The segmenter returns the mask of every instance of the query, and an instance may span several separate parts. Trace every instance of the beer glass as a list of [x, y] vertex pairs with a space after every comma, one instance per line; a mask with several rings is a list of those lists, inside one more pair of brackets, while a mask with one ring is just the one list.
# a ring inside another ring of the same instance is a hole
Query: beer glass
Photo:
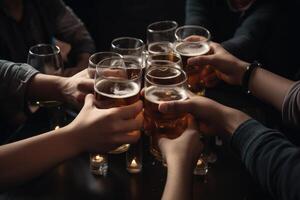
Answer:
[[96, 53], [95, 53], [89, 57], [88, 72], [90, 78], [94, 78], [96, 67], [98, 63], [107, 58], [122, 58], [122, 56], [120, 54], [112, 52], [98, 52]]
[[[32, 46], [29, 50], [28, 56], [27, 59], [27, 63], [38, 70], [42, 73], [50, 75], [59, 75], [63, 70], [63, 63], [59, 47], [49, 44], [37, 44], [39, 45]], [[56, 101], [50, 101], [37, 101], [32, 104], [44, 107], [54, 107], [59, 105], [60, 103]]]
[[174, 50], [181, 55], [182, 60], [183, 64], [183, 68], [187, 74], [188, 80], [189, 89], [193, 92], [200, 95], [204, 95], [205, 90], [205, 86], [202, 75], [205, 70], [210, 70], [208, 66], [191, 66], [187, 64], [187, 60], [192, 57], [210, 54], [211, 53], [209, 44], [211, 36], [209, 31], [205, 27], [190, 25], [186, 25], [188, 26], [183, 26], [178, 28], [175, 33], [175, 36], [177, 40]]
[[158, 139], [161, 137], [166, 137], [172, 139], [176, 138], [181, 135], [187, 126], [187, 114], [171, 113], [173, 114], [162, 114], [158, 109], [159, 104], [163, 102], [174, 101], [185, 101], [188, 97], [186, 86], [187, 77], [185, 72], [181, 69], [174, 66], [177, 64], [170, 62], [169, 66], [157, 67], [152, 67], [147, 70], [145, 78], [145, 91], [144, 114], [144, 127], [146, 131], [150, 134], [150, 152], [154, 155], [157, 160], [162, 160], [162, 157], [158, 147]]
[[[105, 109], [130, 105], [138, 101], [140, 97], [142, 70], [140, 63], [135, 60], [128, 59], [124, 58], [107, 58], [102, 61], [98, 64], [96, 68], [95, 81], [94, 89], [98, 107], [102, 109]], [[114, 154], [122, 153], [128, 150], [129, 146], [130, 145], [126, 144], [109, 153], [116, 153]]]
[[174, 52], [170, 52], [172, 53], [162, 53], [151, 55], [148, 56], [147, 61], [146, 69], [148, 69], [152, 66], [156, 66], [160, 64], [162, 65], [167, 64], [169, 63], [167, 62], [172, 62], [176, 64], [177, 66], [181, 68], [182, 66], [182, 62], [181, 57], [178, 53]]
[[147, 38], [148, 52], [149, 54], [166, 53], [173, 52], [173, 43], [176, 41], [175, 36], [175, 31], [178, 26], [177, 22], [173, 21], [158, 21], [160, 22], [155, 22], [151, 24], [147, 27]]

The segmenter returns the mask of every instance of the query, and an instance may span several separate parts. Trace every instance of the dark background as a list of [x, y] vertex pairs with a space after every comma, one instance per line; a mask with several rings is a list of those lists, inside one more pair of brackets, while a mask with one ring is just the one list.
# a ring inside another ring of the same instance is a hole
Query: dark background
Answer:
[[65, 0], [65, 3], [70, 6], [73, 10], [82, 20], [91, 34], [96, 43], [97, 51], [109, 50], [110, 42], [117, 37], [127, 36], [136, 37], [145, 40], [146, 34], [146, 29], [149, 24], [156, 21], [167, 20], [176, 20], [181, 26], [184, 22], [185, 11], [185, 0], [111, 0], [107, 1], [103, 0]]

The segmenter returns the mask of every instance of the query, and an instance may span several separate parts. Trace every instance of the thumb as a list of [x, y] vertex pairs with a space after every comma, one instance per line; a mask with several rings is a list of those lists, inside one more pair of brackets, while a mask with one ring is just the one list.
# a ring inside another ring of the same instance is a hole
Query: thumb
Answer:
[[92, 94], [88, 94], [87, 96], [86, 94], [84, 107], [93, 107], [94, 105], [94, 95]]
[[189, 100], [185, 101], [176, 101], [164, 102], [160, 104], [159, 105], [159, 111], [163, 113], [193, 113], [193, 109], [192, 102]]
[[93, 79], [85, 79], [81, 81], [80, 82], [77, 87], [80, 92], [85, 93], [93, 93], [94, 91], [94, 83]]
[[197, 65], [202, 66], [209, 65], [213, 65], [213, 60], [214, 62], [213, 56], [215, 55], [202, 55], [204, 56], [199, 56], [193, 57], [188, 59], [188, 65]]

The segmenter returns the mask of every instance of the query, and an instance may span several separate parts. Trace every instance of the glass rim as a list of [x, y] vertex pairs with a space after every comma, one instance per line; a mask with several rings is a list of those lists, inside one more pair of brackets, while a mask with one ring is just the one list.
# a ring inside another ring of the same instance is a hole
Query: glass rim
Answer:
[[[182, 85], [187, 82], [188, 77], [187, 76], [186, 72], [180, 68], [178, 68], [170, 66], [164, 66], [164, 67], [169, 68], [173, 68], [181, 72], [184, 76], [184, 80], [182, 80], [182, 81], [178, 83], [165, 85], [161, 84], [154, 83], [147, 78], [147, 74], [151, 71], [153, 71], [153, 70], [162, 68], [163, 67], [156, 66], [157, 67], [152, 67], [146, 71], [145, 76], [145, 80], [147, 84], [147, 82], [150, 83], [150, 84], [155, 86], [170, 87], [174, 87], [180, 85]], [[145, 88], [147, 88], [146, 84], [145, 83]], [[151, 76], [152, 77], [156, 78], [157, 77]], [[172, 63], [175, 64], [176, 66], [176, 63]], [[167, 78], [163, 79], [166, 80], [166, 79]], [[158, 76], [157, 78], [159, 78]]]
[[[145, 47], [145, 44], [142, 39], [137, 38], [133, 37], [120, 37], [113, 39], [111, 43], [111, 45], [113, 49], [126, 50], [137, 50]], [[127, 40], [131, 40], [138, 41], [141, 45], [139, 47], [133, 48], [126, 48], [118, 47], [114, 44], [116, 41], [125, 40], [125, 39]]]
[[93, 62], [92, 59], [101, 54], [115, 54], [116, 56], [116, 58], [122, 58], [124, 57], [120, 54], [115, 52], [106, 51], [102, 51], [104, 52], [97, 52], [93, 54], [89, 57], [89, 65], [94, 65], [92, 66], [96, 68], [96, 67], [98, 64], [100, 62], [105, 59], [107, 58], [105, 58], [100, 61], [96, 63]]
[[[176, 30], [178, 26], [178, 23], [176, 21], [172, 20], [167, 20], [163, 21], [160, 21], [154, 22], [148, 25], [147, 28], [147, 32], [152, 33], [157, 33], [166, 32], [170, 31], [174, 29]], [[166, 24], [168, 23], [173, 25], [173, 27], [161, 30], [155, 30], [150, 27], [163, 23], [166, 23]]]
[[[30, 46], [29, 53], [31, 55], [39, 56], [43, 57], [50, 56], [58, 55], [60, 54], [60, 50], [59, 46], [50, 44], [42, 43], [40, 44], [35, 45], [31, 47]], [[33, 52], [33, 49], [37, 48], [41, 48], [39, 47], [51, 47], [53, 51], [53, 53], [40, 54], [36, 53]]]
[[[202, 26], [196, 25], [183, 25], [185, 26], [178, 27], [175, 32], [175, 37], [177, 41], [183, 41], [183, 39], [182, 38], [178, 36], [178, 32], [184, 29], [201, 29], [205, 32], [207, 33], [207, 37], [205, 41], [199, 41], [195, 42], [191, 41], [190, 43], [205, 42], [209, 42], [211, 39], [211, 35], [210, 31], [206, 28]], [[188, 40], [187, 42], [189, 42]]]
[[[102, 69], [108, 69], [112, 67], [113, 66], [101, 67], [101, 64], [105, 61], [112, 59], [125, 60], [130, 60], [132, 62], [138, 63], [140, 62], [136, 61], [122, 57], [123, 58], [108, 58], [104, 59], [101, 61], [96, 65], [95, 81], [96, 83], [96, 79], [97, 75], [105, 79], [110, 80], [115, 80], [117, 79], [109, 78], [106, 77], [98, 74], [100, 73], [99, 70]], [[133, 79], [126, 79], [123, 81], [129, 82], [138, 81], [136, 80], [141, 79], [143, 73], [142, 70], [143, 70], [141, 66], [140, 68], [140, 72], [138, 76], [139, 77], [137, 77]], [[140, 66], [139, 63], [138, 66]]]

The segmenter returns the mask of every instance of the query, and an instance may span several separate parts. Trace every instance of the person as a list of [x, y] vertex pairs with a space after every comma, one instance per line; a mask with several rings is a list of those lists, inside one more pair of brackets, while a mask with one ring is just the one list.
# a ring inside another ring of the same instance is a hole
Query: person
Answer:
[[185, 23], [188, 25], [199, 25], [208, 28], [212, 33], [213, 40], [221, 44], [229, 52], [239, 58], [248, 62], [252, 62], [258, 59], [270, 71], [292, 80], [299, 80], [300, 75], [299, 68], [300, 63], [298, 59], [290, 59], [290, 57], [297, 57], [298, 48], [300, 41], [298, 38], [299, 30], [294, 28], [299, 19], [299, 15], [298, 9], [300, 5], [299, 1], [287, 0], [289, 1], [279, 1], [261, 0], [257, 1], [249, 0], [224, 0], [220, 1], [196, 0], [186, 0], [186, 18]]
[[25, 99], [41, 100], [50, 99], [72, 103], [81, 104], [84, 100], [84, 105], [77, 117], [71, 123], [64, 127], [29, 138], [0, 146], [0, 186], [1, 190], [7, 189], [8, 187], [22, 183], [38, 175], [65, 160], [71, 158], [84, 152], [107, 152], [124, 143], [133, 143], [137, 141], [139, 137], [139, 133], [127, 134], [134, 130], [139, 130], [142, 126], [143, 121], [142, 117], [137, 117], [142, 110], [142, 102], [140, 101], [132, 105], [118, 108], [104, 109], [98, 109], [95, 105], [95, 99], [93, 95], [89, 94], [93, 89], [93, 81], [87, 78], [87, 71], [85, 70], [69, 78], [47, 75], [39, 73], [33, 68], [26, 64], [16, 64], [11, 62], [0, 60], [0, 90], [2, 94], [0, 98], [1, 102], [0, 108], [1, 112], [1, 125], [3, 124], [2, 118], [6, 117], [2, 109], [6, 107], [5, 102], [9, 102], [14, 99], [20, 104], [24, 104]]
[[[220, 104], [214, 101], [204, 97], [193, 97], [186, 101], [163, 103], [159, 105], [160, 112], [165, 113], [180, 112], [192, 114], [198, 121], [198, 126], [203, 133], [210, 134], [217, 134], [231, 138], [231, 146], [239, 155], [245, 166], [255, 180], [259, 183], [262, 188], [274, 198], [283, 200], [300, 199], [300, 193], [299, 189], [300, 181], [300, 149], [285, 137], [285, 135], [276, 130], [267, 128], [246, 114], [240, 111]], [[299, 129], [300, 125], [300, 82], [295, 82], [284, 78], [266, 70], [260, 67], [255, 67], [250, 74], [247, 88], [255, 96], [273, 106], [278, 110], [282, 112], [283, 121], [291, 126]], [[192, 65], [197, 64], [198, 66], [211, 65], [217, 70], [218, 77], [230, 85], [245, 85], [245, 75], [249, 69], [250, 64], [235, 57], [225, 50], [220, 44], [212, 43], [211, 45], [215, 53], [211, 55], [201, 56], [189, 59], [188, 63]]]
[[80, 71], [87, 66], [89, 56], [95, 51], [95, 45], [90, 35], [81, 21], [73, 12], [70, 8], [66, 6], [62, 0], [49, 0], [45, 1], [37, 0], [4, 0], [0, 2], [0, 22], [1, 26], [0, 37], [0, 59], [10, 60], [15, 62], [26, 63], [28, 52], [30, 47], [41, 43], [53, 44], [58, 43], [61, 48], [61, 53], [65, 58], [68, 53], [66, 69], [62, 74], [64, 76], [70, 76]]

